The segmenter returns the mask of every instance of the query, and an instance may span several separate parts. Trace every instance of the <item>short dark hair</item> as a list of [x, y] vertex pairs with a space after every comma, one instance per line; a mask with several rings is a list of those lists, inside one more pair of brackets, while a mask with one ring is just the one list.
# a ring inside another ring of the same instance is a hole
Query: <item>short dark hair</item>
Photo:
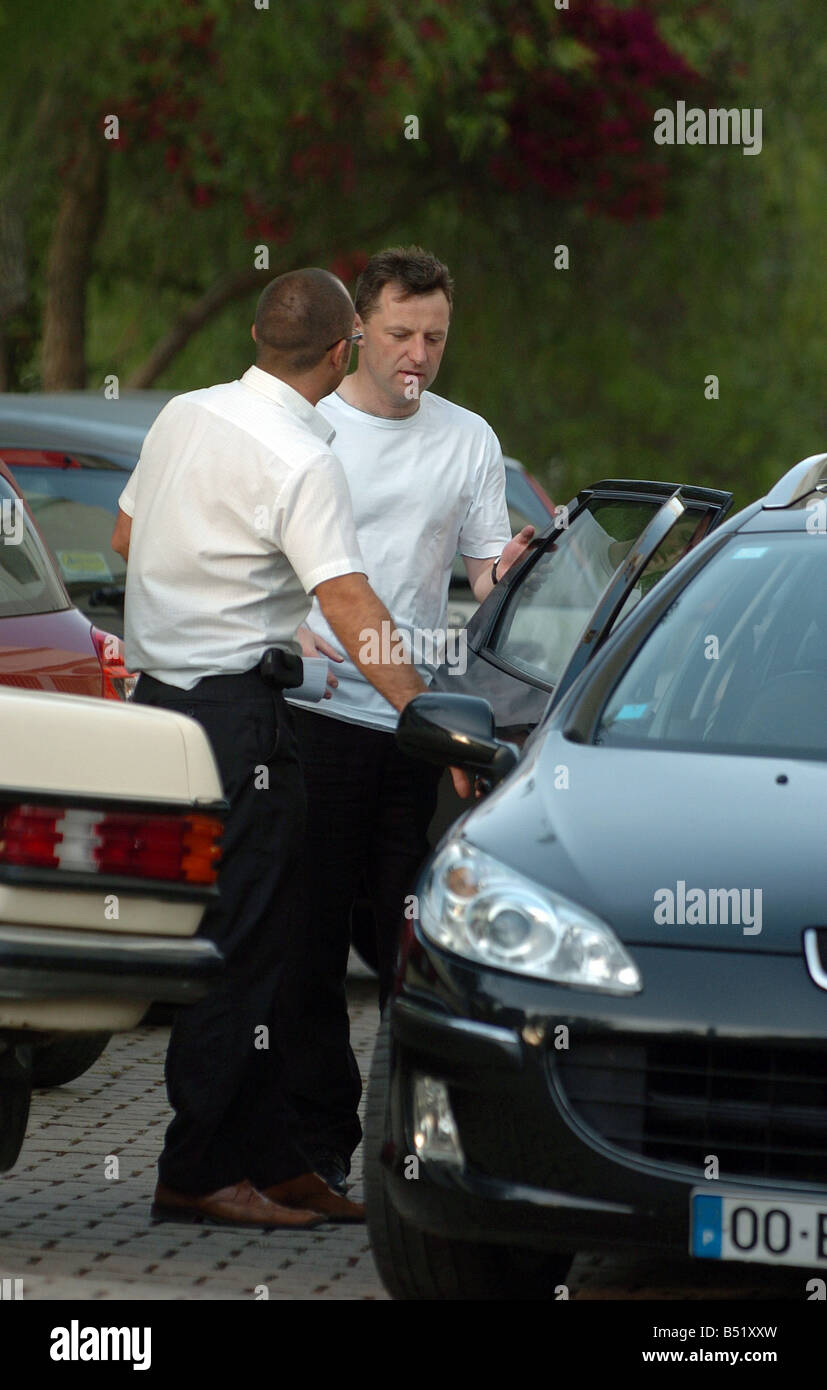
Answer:
[[386, 284], [399, 284], [405, 297], [427, 294], [439, 290], [445, 294], [450, 310], [453, 304], [453, 280], [448, 268], [433, 255], [415, 244], [407, 247], [388, 248], [372, 256], [358, 278], [354, 299], [356, 310], [362, 319], [366, 320], [376, 307], [381, 292]]
[[270, 282], [261, 293], [257, 304], [255, 318], [257, 360], [266, 361], [286, 374], [300, 374], [318, 365], [331, 344], [351, 334], [353, 326], [353, 304], [343, 283], [328, 271], [318, 268], [306, 268], [285, 273]]

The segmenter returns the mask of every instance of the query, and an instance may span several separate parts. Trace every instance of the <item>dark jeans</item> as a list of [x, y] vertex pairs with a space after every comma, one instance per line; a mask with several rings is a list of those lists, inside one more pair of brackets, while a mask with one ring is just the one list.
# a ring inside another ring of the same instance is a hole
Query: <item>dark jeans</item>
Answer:
[[381, 1008], [393, 983], [404, 904], [428, 848], [426, 833], [436, 802], [439, 771], [398, 751], [393, 733], [354, 725], [293, 706], [293, 713], [308, 799], [307, 829], [301, 859], [302, 928], [291, 944], [279, 1016], [291, 1044], [284, 1075], [299, 1123], [298, 1141], [311, 1152], [326, 1147], [348, 1157], [362, 1138], [358, 1112], [362, 1080], [349, 1042], [346, 978], [350, 938], [350, 910], [355, 896], [367, 891], [376, 916]]
[[201, 1001], [179, 1011], [171, 1033], [165, 1070], [169, 1101], [175, 1111], [158, 1165], [160, 1181], [177, 1190], [198, 1196], [247, 1179], [262, 1187], [307, 1171], [305, 1156], [292, 1145], [294, 1125], [285, 1094], [282, 1075], [285, 1032], [276, 1028], [272, 1011], [295, 918], [293, 884], [304, 827], [305, 799], [290, 712], [280, 692], [264, 683], [256, 671], [238, 675], [205, 678], [192, 691], [182, 691], [142, 674], [133, 699], [190, 715], [201, 724], [209, 736], [230, 806], [219, 869], [219, 901], [205, 912], [198, 934], [214, 941], [227, 959], [223, 981]]

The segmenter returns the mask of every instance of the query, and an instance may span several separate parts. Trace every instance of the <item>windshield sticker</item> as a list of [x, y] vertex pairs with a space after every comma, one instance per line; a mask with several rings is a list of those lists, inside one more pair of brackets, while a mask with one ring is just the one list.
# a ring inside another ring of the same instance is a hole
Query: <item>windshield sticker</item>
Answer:
[[84, 580], [112, 580], [113, 576], [104, 554], [99, 552], [76, 550], [59, 550], [56, 555], [65, 580], [74, 582]]
[[748, 546], [739, 548], [732, 557], [734, 560], [743, 559], [755, 559], [764, 555], [767, 552], [768, 546], [752, 547]]
[[629, 704], [625, 705], [620, 709], [615, 717], [617, 720], [626, 719], [639, 719], [644, 717], [649, 707], [648, 703], [642, 704]]

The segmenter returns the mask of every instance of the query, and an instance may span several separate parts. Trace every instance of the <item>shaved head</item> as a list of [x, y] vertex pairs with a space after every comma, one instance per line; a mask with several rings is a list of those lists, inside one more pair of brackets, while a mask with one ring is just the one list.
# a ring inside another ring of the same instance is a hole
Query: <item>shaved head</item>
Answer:
[[349, 293], [341, 281], [329, 272], [319, 268], [305, 268], [284, 274], [271, 281], [260, 294], [255, 315], [255, 332], [257, 347], [257, 362], [280, 375], [299, 375], [318, 366], [331, 346], [353, 332], [354, 308]]

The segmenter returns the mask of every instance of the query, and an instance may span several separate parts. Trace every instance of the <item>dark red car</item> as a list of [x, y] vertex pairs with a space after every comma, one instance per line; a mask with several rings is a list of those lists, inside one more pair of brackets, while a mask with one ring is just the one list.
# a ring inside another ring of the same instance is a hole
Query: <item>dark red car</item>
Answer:
[[120, 638], [94, 627], [72, 603], [60, 573], [6, 464], [0, 459], [0, 684], [53, 692], [118, 699], [126, 698], [134, 682], [124, 665]]

